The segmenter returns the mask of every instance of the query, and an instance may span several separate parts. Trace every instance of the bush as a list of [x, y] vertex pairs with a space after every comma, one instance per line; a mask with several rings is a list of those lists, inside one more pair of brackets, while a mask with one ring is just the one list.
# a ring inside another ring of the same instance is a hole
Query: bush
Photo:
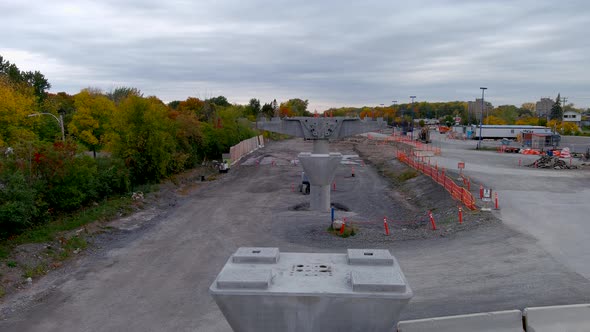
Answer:
[[97, 168], [96, 163], [91, 157], [85, 156], [77, 156], [76, 150], [78, 145], [71, 142], [65, 143], [59, 142], [52, 145], [45, 145], [40, 147], [34, 158], [34, 173], [37, 175], [35, 185], [40, 195], [41, 201], [47, 202], [51, 208], [63, 211], [72, 211], [98, 197], [97, 190], [98, 185]]
[[97, 168], [97, 186], [96, 191], [99, 198], [104, 198], [114, 194], [119, 194], [129, 192], [130, 188], [130, 177], [129, 170], [127, 169], [123, 160], [116, 158], [104, 157], [96, 158]]
[[0, 237], [4, 238], [10, 235], [21, 231], [30, 226], [36, 213], [35, 198], [35, 191], [27, 183], [24, 176], [21, 172], [5, 169], [0, 175]]

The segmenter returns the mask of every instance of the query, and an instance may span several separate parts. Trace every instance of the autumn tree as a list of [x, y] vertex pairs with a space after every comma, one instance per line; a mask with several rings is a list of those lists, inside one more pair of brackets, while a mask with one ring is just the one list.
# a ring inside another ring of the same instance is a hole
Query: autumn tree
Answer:
[[20, 138], [29, 137], [35, 137], [35, 135], [31, 130], [31, 124], [42, 120], [38, 118], [32, 118], [26, 117], [33, 112], [35, 101], [33, 94], [28, 91], [24, 91], [17, 89], [9, 82], [7, 78], [0, 76], [0, 146], [4, 146]]
[[96, 152], [101, 150], [105, 146], [108, 132], [110, 129], [110, 122], [115, 112], [115, 105], [110, 99], [102, 95], [92, 95], [88, 90], [83, 90], [74, 97], [74, 103], [76, 110], [69, 125], [69, 129], [72, 134], [93, 153], [96, 159]]
[[293, 99], [290, 99], [287, 101], [280, 104], [280, 112], [281, 116], [309, 116], [312, 114], [306, 110], [309, 104], [308, 100], [304, 100], [297, 98]]
[[113, 127], [114, 131], [111, 145], [113, 154], [124, 160], [126, 165], [130, 170], [133, 183], [140, 184], [158, 181], [166, 176], [176, 148], [176, 142], [174, 138], [175, 128], [173, 120], [169, 118], [167, 107], [155, 97], [143, 98], [136, 96], [131, 96], [122, 102], [118, 108], [118, 116], [113, 118]]

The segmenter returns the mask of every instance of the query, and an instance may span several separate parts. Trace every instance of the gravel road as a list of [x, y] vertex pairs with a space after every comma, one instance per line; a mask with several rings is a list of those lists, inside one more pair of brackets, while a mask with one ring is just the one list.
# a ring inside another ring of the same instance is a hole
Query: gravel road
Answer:
[[[25, 291], [4, 299], [1, 305], [0, 331], [231, 331], [220, 311], [208, 294], [208, 287], [231, 253], [241, 246], [273, 246], [285, 251], [318, 252], [343, 252], [350, 247], [372, 247], [389, 249], [397, 258], [416, 295], [401, 318], [407, 319], [558, 304], [590, 302], [590, 282], [558, 261], [541, 246], [536, 238], [500, 223], [493, 223], [462, 232], [420, 240], [401, 241], [394, 236], [385, 239], [376, 228], [367, 227], [363, 232], [376, 235], [343, 239], [325, 234], [329, 215], [291, 209], [308, 198], [290, 189], [299, 180], [300, 166], [290, 165], [299, 151], [311, 151], [311, 145], [298, 139], [272, 143], [249, 157], [259, 159], [259, 167], [253, 160], [233, 169], [218, 180], [199, 187], [185, 197], [180, 197], [172, 209], [143, 227], [113, 235], [101, 248], [85, 253], [62, 269], [52, 272]], [[397, 211], [411, 211], [406, 202], [390, 194], [391, 185], [371, 166], [357, 168], [354, 180], [349, 177], [350, 165], [341, 165], [337, 174], [337, 188], [332, 200], [350, 208], [349, 215], [359, 220], [373, 220]], [[352, 156], [355, 152], [350, 144], [336, 144], [333, 149]]]

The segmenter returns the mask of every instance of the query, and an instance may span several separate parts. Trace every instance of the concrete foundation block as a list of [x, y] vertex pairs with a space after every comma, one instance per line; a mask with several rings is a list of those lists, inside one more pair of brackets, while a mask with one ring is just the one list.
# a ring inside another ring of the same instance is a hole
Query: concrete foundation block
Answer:
[[471, 332], [475, 331], [484, 332], [523, 332], [522, 312], [518, 310], [505, 311], [482, 313], [444, 317], [440, 317], [416, 320], [402, 321], [397, 324], [397, 332]]
[[[413, 294], [395, 258], [385, 250], [357, 249], [344, 254], [308, 253], [279, 253], [278, 259], [273, 263], [263, 260], [257, 262], [233, 258], [254, 255], [270, 257], [278, 248], [240, 248], [228, 261], [210, 287], [210, 293], [234, 331], [277, 332], [301, 332], [320, 331], [324, 332], [361, 331], [389, 332], [394, 331], [400, 313], [409, 301]], [[351, 261], [360, 260], [364, 257], [378, 256], [387, 259], [387, 265], [378, 260], [368, 258], [360, 264], [351, 264]]]
[[590, 304], [578, 304], [574, 305], [553, 306], [526, 308], [524, 311], [524, 315], [527, 332], [563, 331], [572, 332], [585, 332], [590, 331]]

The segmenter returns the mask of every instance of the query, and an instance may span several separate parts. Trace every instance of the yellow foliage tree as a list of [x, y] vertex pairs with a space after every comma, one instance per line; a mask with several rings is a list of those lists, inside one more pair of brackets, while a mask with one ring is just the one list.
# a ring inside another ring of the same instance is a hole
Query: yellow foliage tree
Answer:
[[26, 132], [26, 137], [35, 137], [32, 131], [27, 128], [29, 124], [39, 119], [28, 118], [27, 115], [34, 113], [35, 99], [31, 91], [27, 90], [23, 91], [15, 89], [10, 83], [0, 77], [0, 146], [8, 145]]
[[516, 125], [538, 125], [539, 121], [538, 122], [538, 118], [534, 117], [525, 117], [520, 119], [519, 118], [516, 122]]
[[493, 115], [487, 116], [489, 117], [484, 118], [484, 124], [489, 125], [506, 125], [507, 123], [505, 120]]
[[83, 144], [96, 156], [96, 152], [101, 150], [106, 143], [106, 139], [110, 125], [110, 121], [115, 110], [115, 106], [113, 102], [105, 96], [100, 94], [94, 94], [86, 89], [74, 96], [74, 103], [76, 111], [69, 125], [70, 132]]
[[547, 126], [555, 130], [562, 135], [574, 135], [580, 132], [580, 130], [578, 126], [574, 123], [570, 122], [565, 122], [554, 120], [550, 120]]

